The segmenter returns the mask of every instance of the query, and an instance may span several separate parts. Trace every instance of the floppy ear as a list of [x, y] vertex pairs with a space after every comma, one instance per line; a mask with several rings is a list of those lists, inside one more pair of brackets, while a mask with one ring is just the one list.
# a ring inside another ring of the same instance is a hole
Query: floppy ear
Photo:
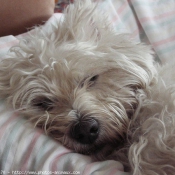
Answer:
[[128, 40], [123, 39], [123, 41], [121, 45], [119, 47], [118, 43], [117, 45], [113, 46], [118, 53], [121, 53], [121, 62], [123, 69], [125, 69], [129, 73], [135, 76], [141, 83], [142, 87], [147, 87], [151, 85], [153, 83], [157, 81], [157, 64], [154, 59], [153, 54], [151, 47], [142, 43], [138, 43]]
[[[41, 71], [42, 70], [38, 68], [37, 63], [36, 65], [31, 63], [29, 58], [18, 55], [20, 53], [15, 52], [16, 55], [12, 58], [6, 58], [0, 61], [0, 97], [3, 98], [15, 98], [14, 96], [18, 91], [20, 96], [21, 93], [22, 95], [22, 89], [24, 84], [27, 85], [26, 78], [30, 73], [31, 78], [32, 80], [32, 75], [37, 74], [37, 72]], [[12, 102], [13, 101], [9, 102], [12, 103]]]

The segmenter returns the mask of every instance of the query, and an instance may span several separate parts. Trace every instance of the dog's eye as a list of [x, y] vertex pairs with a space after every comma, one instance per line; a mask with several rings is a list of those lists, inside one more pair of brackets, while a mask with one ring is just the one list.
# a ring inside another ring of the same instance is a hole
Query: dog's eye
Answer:
[[91, 77], [89, 76], [84, 79], [80, 84], [80, 87], [86, 86], [89, 87], [93, 86], [94, 84], [97, 80], [99, 76], [100, 75], [96, 75], [92, 76]]
[[53, 106], [54, 102], [50, 99], [46, 97], [39, 97], [37, 98], [32, 101], [32, 105], [37, 108], [41, 110], [48, 111], [49, 111], [53, 109]]
[[96, 76], [91, 77], [89, 81], [89, 82], [93, 82], [92, 83], [96, 81], [98, 79], [98, 75], [94, 75]]
[[100, 75], [94, 75], [96, 76], [92, 76], [92, 77], [88, 79], [88, 87], [92, 87], [95, 83], [97, 80], [99, 76]]

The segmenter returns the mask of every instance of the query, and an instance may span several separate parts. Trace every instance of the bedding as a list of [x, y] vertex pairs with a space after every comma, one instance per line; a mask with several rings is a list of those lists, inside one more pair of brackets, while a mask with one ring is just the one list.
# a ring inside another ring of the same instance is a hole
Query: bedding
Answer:
[[[12, 110], [7, 110], [3, 100], [2, 102], [1, 100], [0, 111], [0, 174], [72, 174], [88, 175], [92, 174], [101, 175], [129, 175], [129, 172], [124, 172], [122, 164], [119, 162], [111, 160], [99, 162], [94, 162], [90, 157], [74, 153], [61, 145], [47, 136], [39, 129], [35, 129], [22, 117], [16, 112]], [[132, 39], [137, 41], [141, 41], [152, 45], [153, 49], [154, 49], [156, 58], [163, 63], [173, 60], [171, 59], [175, 54], [175, 1], [173, 0], [126, 0], [101, 0], [98, 5], [98, 8], [102, 9], [108, 13], [112, 24], [118, 33], [129, 33]], [[11, 56], [11, 54], [9, 49], [16, 44], [17, 44], [29, 34], [29, 32], [16, 36], [8, 36], [0, 38], [0, 59]], [[45, 31], [51, 30], [56, 20], [62, 20], [62, 14], [56, 13], [43, 27]]]

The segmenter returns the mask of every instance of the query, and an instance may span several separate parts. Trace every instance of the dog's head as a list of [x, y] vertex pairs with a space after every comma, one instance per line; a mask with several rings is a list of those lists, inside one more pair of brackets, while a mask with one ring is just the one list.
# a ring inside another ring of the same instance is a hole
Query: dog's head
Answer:
[[42, 30], [38, 29], [38, 33], [22, 42], [19, 46], [12, 49], [15, 54], [15, 58], [6, 59], [1, 62], [0, 75], [0, 92], [1, 96], [8, 97], [8, 102], [27, 116], [35, 125], [44, 129], [46, 133], [61, 142], [66, 146], [78, 152], [86, 154], [91, 154], [96, 152], [103, 154], [107, 147], [116, 147], [125, 138], [129, 122], [133, 115], [138, 104], [137, 94], [148, 91], [150, 85], [154, 80], [156, 72], [151, 54], [150, 48], [144, 45], [135, 43], [128, 40], [124, 34], [117, 35], [104, 15], [96, 9], [96, 5], [89, 1], [77, 1], [74, 5], [70, 5], [65, 11], [64, 19], [58, 23], [58, 27], [53, 27], [53, 33], [42, 34]]

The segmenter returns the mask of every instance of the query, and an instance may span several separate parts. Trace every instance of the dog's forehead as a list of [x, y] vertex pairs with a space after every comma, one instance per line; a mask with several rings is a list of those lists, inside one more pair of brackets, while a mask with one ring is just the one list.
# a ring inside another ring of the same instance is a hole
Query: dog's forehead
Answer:
[[51, 64], [49, 65], [54, 65], [54, 76], [56, 80], [57, 78], [57, 84], [61, 89], [65, 87], [62, 86], [68, 87], [72, 89], [76, 88], [78, 84], [86, 78], [92, 76], [101, 74], [101, 73], [113, 68], [116, 66], [116, 59], [113, 57], [108, 53], [104, 53], [97, 51], [96, 50], [92, 48], [80, 49], [80, 47], [76, 48], [72, 47], [60, 46], [52, 56], [53, 60]]
[[71, 59], [61, 58], [63, 59], [53, 60], [54, 61], [50, 64], [53, 66], [50, 70], [51, 74], [52, 77], [50, 77], [52, 80], [53, 76], [56, 81], [56, 84], [61, 88], [65, 88], [60, 86], [62, 86], [62, 85], [66, 87], [69, 86], [76, 86], [79, 81], [87, 74], [88, 74], [90, 67], [91, 67], [90, 64], [86, 63], [83, 63], [83, 61], [79, 59]]
[[[102, 67], [102, 65], [100, 66], [101, 61], [97, 60], [99, 59], [87, 58], [89, 59], [83, 58], [77, 58], [77, 57], [75, 58], [63, 59], [59, 61], [59, 65], [58, 71], [64, 73], [65, 76], [70, 76], [68, 77], [77, 78], [75, 77], [80, 76], [82, 77], [92, 73], [96, 73], [100, 71], [100, 67]], [[97, 69], [98, 66], [98, 71]]]
[[61, 65], [61, 69], [64, 69], [70, 72], [76, 72], [80, 71], [82, 75], [84, 72], [85, 74], [93, 72], [100, 72], [107, 69], [113, 68], [116, 66], [117, 62], [115, 58], [114, 57], [110, 57], [109, 54], [106, 54], [100, 55], [100, 53], [95, 53], [88, 51], [90, 52], [84, 51], [80, 51], [82, 52], [67, 53], [68, 55], [64, 54], [66, 55], [61, 56], [59, 60], [58, 61]]

